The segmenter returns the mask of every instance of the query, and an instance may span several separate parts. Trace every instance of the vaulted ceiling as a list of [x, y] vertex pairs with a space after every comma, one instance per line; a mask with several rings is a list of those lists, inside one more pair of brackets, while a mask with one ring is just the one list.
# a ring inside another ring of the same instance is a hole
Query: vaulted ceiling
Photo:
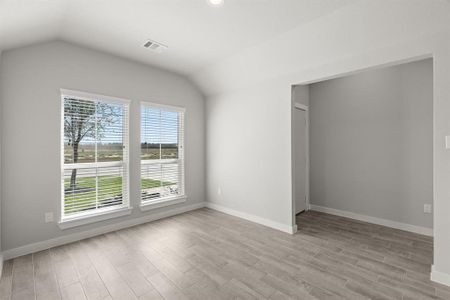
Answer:
[[[49, 40], [60, 39], [187, 75], [192, 74], [250, 47], [266, 41], [285, 32], [328, 14], [356, 1], [352, 0], [227, 0], [222, 7], [212, 7], [203, 0], [0, 0], [0, 51]], [[160, 54], [152, 52], [142, 46], [148, 38], [167, 45], [168, 49]]]

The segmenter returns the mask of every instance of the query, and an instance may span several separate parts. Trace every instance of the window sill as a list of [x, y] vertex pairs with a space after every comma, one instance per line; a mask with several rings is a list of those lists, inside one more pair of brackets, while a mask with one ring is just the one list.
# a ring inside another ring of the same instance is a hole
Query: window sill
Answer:
[[181, 203], [185, 202], [187, 198], [187, 196], [183, 195], [185, 196], [179, 196], [167, 198], [159, 199], [154, 201], [150, 201], [147, 203], [143, 203], [139, 206], [141, 211], [145, 211], [152, 210], [164, 207]]
[[81, 216], [71, 217], [63, 219], [57, 224], [62, 230], [75, 227], [93, 223], [102, 221], [123, 216], [130, 215], [132, 211], [132, 207], [119, 207], [121, 208], [116, 208], [109, 210], [104, 210], [106, 211], [92, 213]]

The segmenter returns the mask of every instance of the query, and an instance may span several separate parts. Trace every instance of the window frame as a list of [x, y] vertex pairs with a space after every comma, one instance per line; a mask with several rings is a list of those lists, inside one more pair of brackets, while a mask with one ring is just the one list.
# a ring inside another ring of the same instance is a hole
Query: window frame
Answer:
[[[139, 152], [139, 199], [141, 211], [146, 211], [172, 205], [185, 202], [187, 198], [185, 187], [185, 120], [186, 108], [176, 106], [168, 105], [145, 101], [140, 101], [140, 117]], [[150, 160], [142, 160], [141, 156], [142, 154], [142, 112], [143, 108], [150, 108], [173, 112], [177, 113], [181, 120], [178, 124], [178, 159], [158, 159], [153, 162]], [[177, 161], [179, 170], [178, 175], [178, 180], [181, 192], [177, 195], [157, 198], [153, 200], [142, 201], [142, 165], [162, 164], [161, 161], [166, 164]]]
[[[129, 185], [130, 173], [129, 167], [130, 163], [129, 125], [130, 119], [130, 106], [131, 100], [108, 96], [103, 95], [65, 89], [60, 89], [60, 108], [61, 112], [60, 127], [61, 125], [60, 134], [60, 176], [61, 188], [60, 209], [59, 228], [64, 229], [118, 217], [131, 214], [132, 208], [130, 202], [130, 189]], [[70, 97], [82, 100], [107, 103], [112, 104], [119, 104], [124, 106], [123, 123], [123, 143], [124, 149], [122, 161], [113, 162], [71, 163], [65, 164], [64, 151], [64, 142], [65, 138], [64, 131], [64, 98]], [[86, 168], [123, 167], [122, 192], [122, 204], [98, 209], [94, 209], [66, 216], [64, 210], [65, 193], [64, 182], [64, 171], [72, 168], [79, 166], [79, 169]]]

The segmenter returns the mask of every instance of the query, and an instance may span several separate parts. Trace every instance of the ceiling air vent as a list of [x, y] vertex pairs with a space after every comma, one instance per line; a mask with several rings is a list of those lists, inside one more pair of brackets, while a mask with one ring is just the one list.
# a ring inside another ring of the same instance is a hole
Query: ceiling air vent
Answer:
[[168, 48], [167, 46], [158, 42], [152, 40], [148, 40], [144, 45], [144, 47], [154, 52], [160, 53], [164, 50]]

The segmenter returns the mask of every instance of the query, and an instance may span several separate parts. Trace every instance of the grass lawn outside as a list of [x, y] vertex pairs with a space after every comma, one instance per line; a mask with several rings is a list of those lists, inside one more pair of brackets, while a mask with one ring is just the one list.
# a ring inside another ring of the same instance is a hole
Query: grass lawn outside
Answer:
[[[64, 211], [66, 215], [75, 213], [91, 209], [98, 207], [104, 207], [123, 203], [122, 202], [122, 177], [116, 176], [93, 176], [89, 177], [78, 177], [76, 181], [76, 191], [69, 190], [70, 186], [70, 178], [65, 179], [64, 186], [65, 192], [64, 207]], [[174, 185], [174, 183], [168, 182], [162, 182], [158, 180], [148, 179], [141, 179], [141, 189], [147, 189], [158, 188], [158, 187]], [[96, 198], [96, 177], [98, 180], [98, 202]]]

